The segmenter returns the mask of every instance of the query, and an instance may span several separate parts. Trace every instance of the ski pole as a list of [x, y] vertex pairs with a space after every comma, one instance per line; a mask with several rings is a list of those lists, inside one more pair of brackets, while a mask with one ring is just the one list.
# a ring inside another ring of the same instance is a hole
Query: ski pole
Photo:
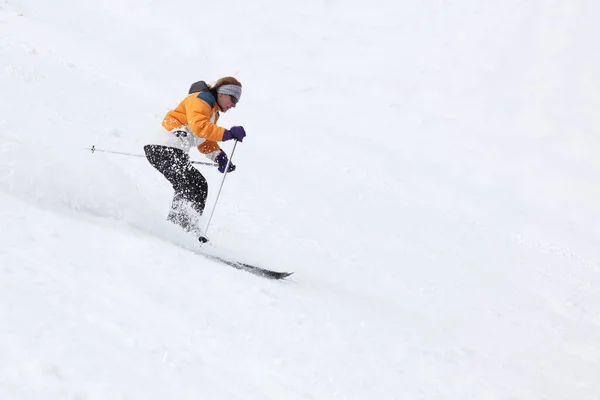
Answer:
[[[116, 151], [99, 149], [95, 148], [95, 144], [94, 146], [93, 144], [91, 148], [85, 148], [85, 150], [89, 150], [93, 153], [96, 152], [103, 152], [107, 153], [123, 155], [139, 157], [147, 157], [144, 155], [136, 154], [121, 152]], [[211, 166], [218, 166], [218, 164], [207, 162], [194, 161], [190, 161], [190, 163], [195, 164]]]
[[204, 231], [204, 236], [199, 236], [199, 240], [202, 244], [208, 242], [208, 238], [206, 236], [211, 221], [220, 195], [222, 189], [224, 184], [225, 179], [229, 170], [229, 168], [238, 140], [235, 140], [235, 142], [230, 156], [226, 165], [224, 175], [219, 188], [216, 199], [209, 218], [207, 222], [206, 227]]

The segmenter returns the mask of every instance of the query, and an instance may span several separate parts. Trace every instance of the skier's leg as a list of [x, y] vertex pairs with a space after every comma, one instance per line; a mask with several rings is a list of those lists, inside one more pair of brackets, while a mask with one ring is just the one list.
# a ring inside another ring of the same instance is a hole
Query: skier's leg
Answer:
[[188, 162], [188, 156], [182, 150], [165, 146], [155, 145], [146, 145], [144, 148], [146, 155], [146, 157], [151, 165], [167, 178], [174, 188], [181, 185], [183, 180], [185, 180], [184, 168]]
[[168, 216], [168, 220], [179, 225], [183, 228], [188, 231], [198, 230], [198, 217], [202, 214], [205, 204], [208, 189], [206, 180], [202, 175], [189, 161], [189, 156], [179, 149], [155, 145], [148, 145], [144, 147], [148, 161], [169, 180], [175, 191], [172, 206]]
[[147, 158], [150, 164], [162, 174], [171, 184], [175, 191], [171, 209], [168, 215], [167, 219], [187, 230], [191, 229], [191, 221], [185, 210], [185, 201], [180, 192], [185, 183], [186, 177], [184, 172], [187, 163], [188, 157], [182, 150], [165, 146], [155, 145], [145, 145], [144, 150]]
[[169, 214], [169, 220], [178, 224], [183, 227], [186, 231], [195, 233], [201, 236], [200, 219], [204, 209], [207, 195], [207, 182], [200, 172], [190, 164], [184, 170], [185, 179], [181, 180], [179, 185], [173, 187], [176, 189], [171, 210]]
[[198, 214], [202, 215], [205, 207], [208, 190], [208, 185], [206, 180], [200, 172], [189, 163], [189, 167], [185, 169], [184, 173], [185, 177], [185, 183], [179, 192], [182, 196]]
[[194, 211], [189, 208], [189, 203], [185, 200], [177, 193], [175, 193], [172, 203], [171, 208], [167, 217], [167, 220], [182, 227], [185, 230], [189, 232], [197, 229], [197, 216], [194, 216]]

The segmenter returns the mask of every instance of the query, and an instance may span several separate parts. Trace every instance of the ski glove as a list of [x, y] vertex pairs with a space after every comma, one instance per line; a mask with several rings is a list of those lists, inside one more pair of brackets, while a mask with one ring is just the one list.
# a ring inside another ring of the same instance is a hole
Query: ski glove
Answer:
[[[218, 164], [218, 171], [222, 173], [224, 173], [228, 162], [228, 158], [225, 152], [221, 150], [219, 154], [216, 156], [215, 160]], [[231, 163], [229, 165], [228, 172], [233, 172], [236, 168], [236, 166]]]
[[242, 142], [244, 137], [246, 136], [246, 132], [242, 126], [234, 126], [229, 130], [225, 130], [223, 137], [223, 141], [234, 139], [239, 140], [237, 141]]

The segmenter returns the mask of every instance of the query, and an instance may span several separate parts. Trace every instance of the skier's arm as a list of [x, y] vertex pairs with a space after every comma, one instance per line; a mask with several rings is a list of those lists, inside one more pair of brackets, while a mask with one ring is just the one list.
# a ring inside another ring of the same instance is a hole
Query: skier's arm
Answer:
[[205, 101], [197, 97], [193, 97], [189, 99], [189, 103], [187, 107], [188, 119], [188, 125], [191, 131], [197, 136], [213, 142], [222, 141], [225, 128], [218, 126], [210, 121], [210, 117], [212, 114], [212, 107]]
[[217, 143], [218, 142], [208, 140], [197, 146], [198, 151], [203, 154], [208, 158], [214, 161], [215, 159], [221, 151], [221, 149]]

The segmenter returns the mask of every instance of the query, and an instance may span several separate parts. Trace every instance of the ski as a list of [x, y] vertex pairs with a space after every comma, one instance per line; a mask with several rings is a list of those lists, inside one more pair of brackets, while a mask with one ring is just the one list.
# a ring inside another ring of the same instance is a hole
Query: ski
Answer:
[[241, 270], [248, 272], [257, 276], [275, 280], [280, 280], [290, 276], [294, 272], [282, 272], [270, 270], [262, 268], [252, 265], [245, 263], [227, 259], [212, 255], [201, 253], [204, 256], [209, 259], [232, 267]]

